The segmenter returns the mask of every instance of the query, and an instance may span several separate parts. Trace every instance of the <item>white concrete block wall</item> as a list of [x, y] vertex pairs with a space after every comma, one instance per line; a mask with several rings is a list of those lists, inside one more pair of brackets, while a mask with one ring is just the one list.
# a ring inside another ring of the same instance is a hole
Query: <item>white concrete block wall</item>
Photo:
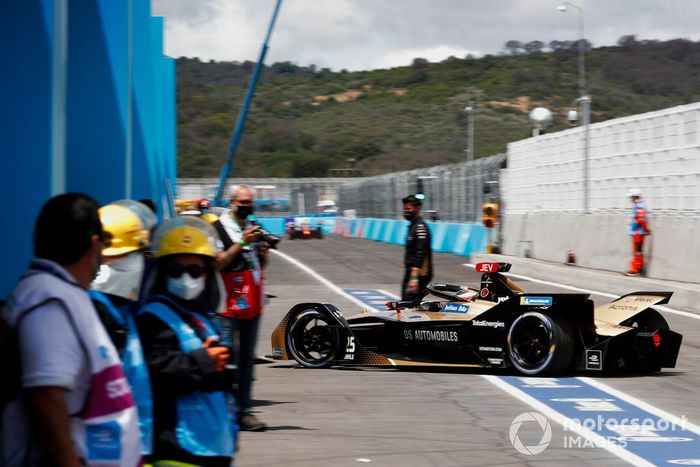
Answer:
[[508, 167], [501, 172], [504, 253], [521, 256], [527, 254], [538, 259], [563, 262], [569, 249], [574, 251], [581, 266], [624, 272], [629, 265], [631, 245], [627, 230], [630, 213], [630, 204], [626, 194], [629, 188], [641, 188], [651, 215], [651, 226], [654, 233], [647, 243], [649, 277], [700, 282], [700, 235], [696, 232], [700, 224], [700, 103], [696, 103], [590, 125], [589, 177], [589, 214], [583, 213], [583, 130], [578, 128], [516, 142], [508, 146]]
[[[700, 102], [591, 125], [589, 133], [589, 195], [590, 209], [597, 211], [626, 208], [628, 204], [625, 194], [629, 188], [636, 187], [643, 191], [650, 210], [671, 211], [683, 210], [700, 212], [700, 189], [698, 185], [700, 171]], [[556, 211], [579, 212], [584, 209], [583, 194], [583, 128], [578, 128], [511, 143], [508, 147], [508, 167], [502, 176], [502, 195], [504, 203], [504, 214], [519, 214], [536, 211]]]

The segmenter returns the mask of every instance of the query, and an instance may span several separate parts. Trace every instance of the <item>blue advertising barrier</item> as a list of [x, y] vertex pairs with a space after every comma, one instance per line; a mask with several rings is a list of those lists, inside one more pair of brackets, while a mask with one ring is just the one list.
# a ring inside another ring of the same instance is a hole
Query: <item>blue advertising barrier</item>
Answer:
[[336, 219], [333, 217], [326, 215], [319, 215], [317, 216], [301, 216], [279, 217], [275, 216], [267, 217], [258, 217], [257, 220], [265, 230], [276, 235], [283, 235], [287, 232], [285, 228], [287, 221], [296, 217], [308, 219], [311, 227], [314, 228], [321, 227], [324, 234], [330, 234], [335, 231]]
[[[427, 222], [432, 237], [431, 246], [433, 251], [451, 253], [463, 256], [469, 256], [473, 253], [485, 252], [488, 242], [488, 230], [480, 224], [472, 223], [461, 223]], [[407, 232], [408, 222], [404, 220], [359, 218], [361, 219], [337, 217], [334, 232], [339, 235], [356, 238], [364, 238], [393, 244], [404, 245]]]

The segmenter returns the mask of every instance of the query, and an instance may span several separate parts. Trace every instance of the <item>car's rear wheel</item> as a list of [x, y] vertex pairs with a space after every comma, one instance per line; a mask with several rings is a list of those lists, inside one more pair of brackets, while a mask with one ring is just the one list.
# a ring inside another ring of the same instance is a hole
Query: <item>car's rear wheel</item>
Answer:
[[308, 368], [321, 368], [329, 366], [333, 360], [343, 356], [338, 354], [343, 351], [343, 340], [339, 326], [332, 320], [316, 310], [311, 309], [302, 311], [291, 319], [287, 327], [286, 341], [289, 354], [301, 365]]
[[538, 312], [526, 312], [515, 320], [509, 330], [507, 340], [508, 356], [513, 366], [521, 373], [527, 375], [542, 375], [562, 370], [569, 366], [572, 360], [574, 347], [571, 329], [563, 319]]
[[641, 331], [652, 331], [658, 329], [662, 329], [669, 330], [670, 328], [664, 317], [657, 311], [651, 308], [647, 308], [636, 315], [620, 323], [621, 325], [636, 328]]

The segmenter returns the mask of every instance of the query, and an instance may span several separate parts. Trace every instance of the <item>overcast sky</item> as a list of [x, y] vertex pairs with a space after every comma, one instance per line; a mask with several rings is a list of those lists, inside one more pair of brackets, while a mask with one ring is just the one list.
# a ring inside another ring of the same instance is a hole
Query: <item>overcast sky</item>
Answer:
[[[467, 55], [499, 54], [507, 40], [529, 41], [574, 40], [578, 38], [578, 12], [571, 7], [565, 14], [557, 10], [559, 0], [284, 0], [271, 41], [266, 64], [285, 61], [334, 69], [365, 70], [409, 65], [416, 56], [437, 62], [452, 55], [462, 58]], [[174, 57], [186, 56], [223, 61], [256, 61], [276, 0], [152, 0], [152, 14], [166, 17], [165, 54]], [[571, 2], [584, 8], [585, 37], [595, 46], [612, 45], [623, 35], [636, 35], [638, 39], [660, 39], [685, 38], [700, 41], [700, 0], [579, 0]]]

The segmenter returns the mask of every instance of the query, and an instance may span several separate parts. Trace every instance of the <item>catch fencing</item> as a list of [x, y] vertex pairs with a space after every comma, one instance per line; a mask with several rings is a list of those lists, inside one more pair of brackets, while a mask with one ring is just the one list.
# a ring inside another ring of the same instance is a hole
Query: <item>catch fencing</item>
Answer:
[[[338, 199], [340, 185], [357, 179], [337, 177], [333, 178], [232, 178], [227, 180], [225, 193], [223, 199], [227, 201], [231, 195], [232, 186], [243, 184], [249, 185], [254, 188], [256, 200], [268, 200], [269, 209], [257, 209], [265, 206], [265, 202], [256, 207], [256, 213], [263, 216], [290, 213], [304, 215], [318, 213], [319, 209], [318, 202], [330, 200], [334, 201]], [[209, 178], [180, 178], [177, 183], [177, 199], [213, 199], [219, 183], [219, 179]]]
[[499, 155], [478, 159], [469, 163], [465, 162], [406, 171], [371, 177], [348, 182], [340, 185], [338, 202], [341, 211], [355, 209], [358, 217], [394, 219], [403, 217], [401, 199], [407, 195], [416, 193], [421, 182], [426, 196], [423, 208], [424, 215], [427, 219], [455, 222], [475, 222], [480, 219], [482, 202], [499, 200], [499, 173], [506, 163], [506, 154]]

